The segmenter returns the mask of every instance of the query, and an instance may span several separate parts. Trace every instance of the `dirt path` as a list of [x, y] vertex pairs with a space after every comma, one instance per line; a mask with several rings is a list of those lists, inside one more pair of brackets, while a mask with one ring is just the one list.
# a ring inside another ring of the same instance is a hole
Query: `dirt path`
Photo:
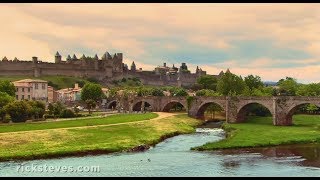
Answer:
[[1, 134], [13, 134], [17, 133], [17, 134], [21, 133], [32, 132], [38, 132], [50, 130], [55, 130], [60, 129], [58, 130], [65, 129], [79, 129], [90, 128], [101, 127], [114, 126], [126, 124], [142, 123], [143, 122], [153, 120], [157, 120], [173, 116], [181, 113], [176, 113], [158, 112], [153, 112], [159, 115], [158, 116], [158, 117], [151, 119], [142, 120], [138, 121], [129, 122], [119, 123], [104, 125], [100, 125], [86, 126], [74, 127], [60, 128], [48, 129], [36, 130], [24, 131], [10, 132], [0, 133]]

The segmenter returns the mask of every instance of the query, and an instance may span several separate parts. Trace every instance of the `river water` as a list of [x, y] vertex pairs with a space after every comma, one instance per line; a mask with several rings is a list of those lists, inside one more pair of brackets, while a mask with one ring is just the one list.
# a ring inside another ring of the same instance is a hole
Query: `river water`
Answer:
[[[189, 148], [205, 144], [207, 142], [217, 141], [223, 139], [225, 135], [222, 129], [198, 128], [196, 133], [176, 136], [165, 140], [154, 147], [144, 152], [124, 153], [117, 153], [106, 155], [90, 156], [40, 160], [16, 162], [4, 162], [0, 163], [0, 176], [101, 176], [320, 176], [320, 144], [306, 145], [282, 146], [275, 147], [234, 150], [229, 150], [206, 152], [191, 151]], [[99, 172], [92, 170], [86, 169], [80, 173], [78, 167], [98, 167]], [[78, 172], [71, 172], [71, 170], [59, 169], [62, 166], [78, 170]]]

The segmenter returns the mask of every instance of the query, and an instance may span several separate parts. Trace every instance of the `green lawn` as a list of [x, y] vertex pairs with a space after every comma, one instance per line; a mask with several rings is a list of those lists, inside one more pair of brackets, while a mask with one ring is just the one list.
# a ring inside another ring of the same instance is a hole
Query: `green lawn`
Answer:
[[223, 140], [218, 142], [208, 143], [202, 146], [193, 148], [193, 149], [198, 150], [208, 150], [219, 149], [236, 148], [249, 147], [268, 146], [284, 144], [311, 143], [316, 142], [320, 142], [320, 115], [296, 115], [292, 118], [294, 119], [294, 126], [276, 126], [272, 125], [272, 117], [253, 117], [249, 118], [246, 122], [237, 124], [224, 124], [224, 128], [228, 133], [227, 138]]
[[89, 81], [84, 79], [75, 77], [63, 76], [43, 76], [35, 78], [36, 77], [30, 76], [0, 76], [0, 80], [4, 80], [15, 81], [25, 79], [39, 79], [49, 81], [47, 82], [51, 81], [56, 89], [69, 88], [74, 87], [74, 84], [80, 82], [84, 83]]
[[103, 126], [86, 128], [56, 129], [51, 129], [43, 131], [32, 131], [17, 133], [4, 133], [0, 135], [0, 160], [27, 159], [42, 158], [69, 155], [85, 154], [89, 152], [102, 152], [104, 153], [128, 150], [139, 145], [144, 144], [152, 145], [160, 142], [163, 137], [171, 136], [175, 134], [190, 133], [195, 131], [195, 127], [201, 123], [201, 121], [191, 118], [186, 115], [177, 115], [162, 119], [110, 126]]
[[136, 121], [151, 119], [157, 117], [158, 117], [158, 115], [154, 113], [148, 113], [144, 114], [119, 114], [106, 117], [93, 118], [87, 119], [67, 120], [63, 121], [49, 122], [26, 123], [8, 124], [4, 124], [0, 125], [0, 134], [6, 132], [27, 131], [37, 130], [50, 129], [62, 128], [77, 127], [86, 126], [101, 125], [105, 125], [117, 123], [120, 123]]

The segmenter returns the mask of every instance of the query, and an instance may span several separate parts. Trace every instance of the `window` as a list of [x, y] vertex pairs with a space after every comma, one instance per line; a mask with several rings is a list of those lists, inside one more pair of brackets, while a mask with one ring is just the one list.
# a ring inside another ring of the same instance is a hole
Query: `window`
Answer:
[[35, 89], [38, 89], [38, 83], [35, 83]]
[[16, 95], [16, 100], [18, 100], [18, 95]]
[[24, 96], [23, 94], [21, 100], [24, 100]]
[[28, 100], [30, 100], [30, 95], [28, 95]]
[[45, 89], [46, 86], [45, 83], [42, 83], [42, 89]]
[[22, 92], [24, 92], [24, 88], [22, 88]]
[[28, 88], [28, 92], [30, 92], [30, 88]]
[[16, 92], [18, 92], [19, 88], [16, 88]]

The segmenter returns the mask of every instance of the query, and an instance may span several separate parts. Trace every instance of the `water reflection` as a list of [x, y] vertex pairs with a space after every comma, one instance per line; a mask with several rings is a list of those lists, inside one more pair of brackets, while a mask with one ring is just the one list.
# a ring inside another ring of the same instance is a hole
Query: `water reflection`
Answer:
[[[218, 154], [225, 155], [251, 154], [251, 156], [254, 154], [262, 155], [263, 157], [260, 158], [271, 158], [277, 163], [287, 163], [289, 162], [299, 166], [318, 167], [320, 167], [320, 145], [319, 143], [317, 144], [305, 144], [289, 145], [285, 145], [270, 147], [250, 148], [246, 148], [227, 150], [222, 150], [218, 151]], [[233, 164], [237, 164], [235, 161]]]

